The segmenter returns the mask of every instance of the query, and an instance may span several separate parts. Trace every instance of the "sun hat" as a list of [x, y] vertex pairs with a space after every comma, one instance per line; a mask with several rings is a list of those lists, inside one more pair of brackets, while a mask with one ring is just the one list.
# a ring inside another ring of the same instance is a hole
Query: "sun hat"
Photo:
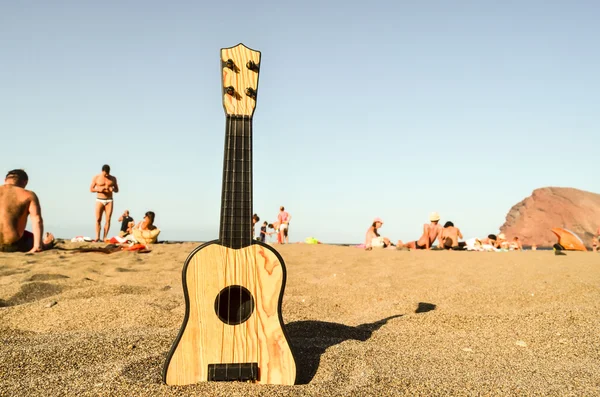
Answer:
[[440, 219], [440, 215], [436, 212], [431, 212], [429, 216], [429, 220], [433, 222], [434, 221], [439, 221]]
[[383, 220], [379, 217], [376, 217], [373, 222], [374, 223], [379, 222], [383, 224]]
[[505, 234], [504, 233], [500, 233], [497, 237], [498, 237], [498, 240], [506, 240]]

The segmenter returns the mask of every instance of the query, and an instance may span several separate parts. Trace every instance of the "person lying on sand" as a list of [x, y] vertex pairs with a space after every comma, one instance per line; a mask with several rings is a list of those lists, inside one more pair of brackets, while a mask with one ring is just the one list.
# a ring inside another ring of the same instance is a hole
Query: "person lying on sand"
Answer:
[[488, 236], [482, 239], [480, 239], [481, 244], [484, 245], [489, 245], [494, 247], [495, 249], [497, 238], [498, 237], [494, 234], [489, 234]]
[[430, 250], [434, 242], [438, 239], [438, 245], [442, 246], [441, 234], [443, 229], [441, 225], [439, 225], [440, 215], [436, 212], [432, 212], [429, 217], [431, 224], [423, 224], [423, 233], [421, 237], [416, 241], [412, 241], [404, 244], [400, 239], [397, 244], [397, 248], [421, 249]]
[[[42, 241], [42, 237], [44, 230], [40, 204], [37, 196], [34, 192], [25, 189], [28, 183], [28, 175], [24, 170], [16, 169], [8, 172], [5, 179], [5, 184], [0, 187], [0, 252], [24, 252], [33, 253], [52, 248], [54, 244], [54, 236], [48, 232]], [[32, 225], [33, 233], [25, 230], [28, 216]]]

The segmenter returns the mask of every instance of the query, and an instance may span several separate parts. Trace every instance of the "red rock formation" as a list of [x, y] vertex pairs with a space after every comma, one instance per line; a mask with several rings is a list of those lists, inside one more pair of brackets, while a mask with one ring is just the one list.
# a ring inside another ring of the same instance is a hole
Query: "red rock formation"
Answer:
[[515, 235], [519, 237], [523, 245], [530, 245], [535, 244], [539, 247], [546, 247], [551, 246], [557, 242], [557, 238], [550, 230], [554, 227], [561, 227], [570, 230], [579, 236], [587, 247], [591, 247], [593, 237], [600, 223], [600, 194], [593, 193], [572, 188], [544, 187], [533, 191], [532, 195], [512, 207], [506, 217], [506, 222], [499, 228], [510, 241]]

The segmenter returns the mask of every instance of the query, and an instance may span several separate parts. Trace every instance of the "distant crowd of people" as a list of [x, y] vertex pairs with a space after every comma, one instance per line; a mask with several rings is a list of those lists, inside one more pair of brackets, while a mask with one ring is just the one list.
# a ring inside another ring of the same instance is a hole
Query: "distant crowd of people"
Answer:
[[463, 237], [462, 233], [458, 227], [451, 221], [446, 222], [443, 226], [440, 223], [440, 215], [436, 212], [432, 212], [429, 217], [430, 223], [423, 224], [423, 231], [421, 235], [418, 239], [404, 243], [400, 240], [395, 244], [391, 242], [389, 238], [380, 236], [378, 229], [383, 226], [383, 220], [380, 218], [375, 218], [366, 233], [364, 247], [367, 251], [376, 248], [394, 248], [399, 249], [430, 250], [437, 241], [436, 249], [455, 250], [476, 250], [480, 251], [489, 250], [522, 250], [523, 248], [519, 238], [516, 236], [509, 242], [503, 232], [498, 235], [490, 234], [484, 238], [474, 238], [462, 241]]
[[[269, 243], [288, 244], [289, 242], [289, 226], [291, 219], [291, 215], [286, 211], [284, 206], [281, 206], [277, 216], [277, 220], [271, 223], [264, 221], [261, 227], [258, 235], [256, 235], [255, 229], [255, 225], [260, 221], [260, 217], [256, 214], [253, 215], [252, 220], [252, 227], [253, 225], [252, 234], [253, 238], [264, 243], [267, 243], [267, 237], [269, 237]], [[276, 236], [276, 241], [272, 241], [270, 237], [274, 235]]]
[[[21, 169], [13, 169], [6, 174], [4, 186], [0, 186], [0, 252], [38, 252], [53, 247], [55, 240], [54, 235], [48, 232], [44, 233], [44, 226], [40, 203], [36, 193], [25, 189], [29, 181], [27, 173]], [[440, 215], [436, 212], [432, 212], [429, 217], [430, 223], [423, 224], [423, 232], [418, 239], [404, 243], [400, 239], [395, 245], [389, 238], [380, 236], [379, 230], [383, 225], [382, 218], [375, 218], [367, 231], [364, 245], [365, 249], [384, 248], [430, 250], [437, 240], [437, 249], [460, 250], [523, 250], [519, 237], [515, 236], [509, 242], [503, 232], [497, 235], [491, 234], [483, 238], [476, 238], [460, 241], [463, 237], [461, 231], [450, 221], [440, 225]], [[92, 241], [107, 241], [113, 209], [113, 194], [119, 192], [117, 178], [110, 174], [110, 165], [103, 165], [101, 173], [93, 177], [89, 192], [96, 193], [95, 217], [96, 216], [95, 237]], [[119, 235], [112, 238], [119, 242], [138, 242], [144, 244], [156, 242], [160, 230], [155, 224], [155, 213], [148, 210], [137, 225], [127, 209], [118, 219], [121, 224]], [[256, 213], [252, 219], [252, 237], [265, 243], [268, 236], [270, 243], [289, 244], [289, 228], [291, 216], [282, 205], [275, 221], [271, 223], [264, 221], [257, 236], [254, 227], [261, 220]], [[593, 251], [597, 252], [600, 241], [600, 226], [593, 239]], [[102, 240], [100, 238], [103, 214], [105, 218]], [[25, 230], [28, 219], [31, 223], [32, 232]], [[270, 241], [274, 234], [277, 241]]]

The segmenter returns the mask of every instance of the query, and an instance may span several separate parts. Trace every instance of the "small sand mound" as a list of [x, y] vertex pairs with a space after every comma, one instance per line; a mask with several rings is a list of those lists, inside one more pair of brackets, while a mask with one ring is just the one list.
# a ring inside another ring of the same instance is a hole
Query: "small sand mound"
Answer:
[[139, 270], [125, 268], [119, 267], [115, 268], [115, 271], [120, 272], [136, 272]]
[[7, 306], [14, 306], [36, 301], [61, 293], [64, 289], [64, 287], [58, 285], [40, 282], [33, 282], [22, 285], [19, 292], [5, 302]]
[[[146, 384], [162, 384], [162, 373], [167, 355], [165, 351], [164, 354], [150, 356], [137, 359], [127, 366], [121, 371], [120, 375], [135, 383]], [[137, 348], [130, 345], [129, 348], [133, 350]]]
[[25, 273], [29, 272], [29, 270], [25, 269], [6, 267], [1, 267], [0, 270], [0, 277], [3, 277], [12, 275]]
[[47, 281], [61, 279], [69, 278], [68, 276], [60, 274], [36, 274], [32, 276], [26, 281]]

